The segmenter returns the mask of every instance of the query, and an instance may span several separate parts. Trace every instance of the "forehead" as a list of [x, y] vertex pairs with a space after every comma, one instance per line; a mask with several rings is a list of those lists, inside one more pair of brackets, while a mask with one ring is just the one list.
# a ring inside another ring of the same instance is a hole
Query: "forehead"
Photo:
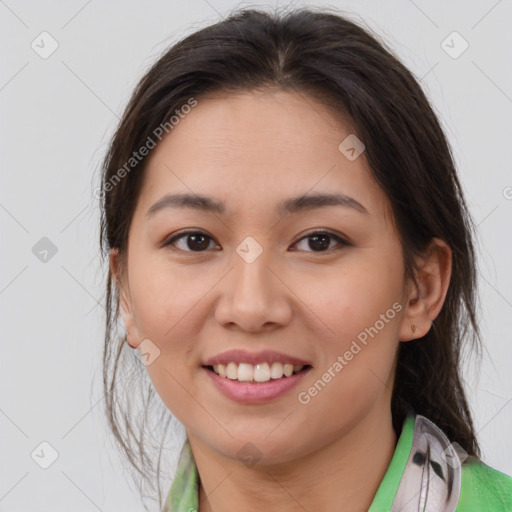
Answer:
[[233, 94], [211, 94], [200, 98], [188, 114], [181, 116], [180, 120], [149, 155], [141, 197], [146, 209], [165, 193], [176, 192], [213, 196], [227, 203], [228, 213], [235, 213], [236, 207], [248, 207], [271, 202], [279, 203], [284, 198], [315, 192], [343, 193], [354, 198], [375, 213], [386, 207], [386, 198], [374, 180], [363, 154], [351, 162], [339, 149], [339, 145], [354, 131], [338, 112], [331, 109], [306, 94], [281, 91], [256, 91]]

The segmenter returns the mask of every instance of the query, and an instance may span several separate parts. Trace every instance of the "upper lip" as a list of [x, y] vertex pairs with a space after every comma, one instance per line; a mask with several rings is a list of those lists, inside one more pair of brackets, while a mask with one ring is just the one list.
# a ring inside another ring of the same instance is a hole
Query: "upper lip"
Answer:
[[270, 364], [277, 362], [284, 364], [289, 363], [295, 365], [311, 365], [308, 361], [289, 355], [271, 350], [266, 350], [258, 352], [251, 352], [241, 349], [232, 349], [213, 356], [203, 363], [203, 366], [211, 366], [219, 364], [227, 364], [231, 362], [240, 363], [247, 363], [253, 365], [266, 362]]

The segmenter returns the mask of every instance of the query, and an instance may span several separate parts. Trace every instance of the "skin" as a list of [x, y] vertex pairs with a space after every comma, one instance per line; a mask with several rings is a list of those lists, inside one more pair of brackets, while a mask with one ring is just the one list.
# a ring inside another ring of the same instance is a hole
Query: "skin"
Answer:
[[[338, 150], [339, 143], [355, 130], [336, 113], [307, 95], [275, 90], [204, 96], [150, 154], [144, 181], [130, 229], [126, 265], [121, 265], [116, 249], [111, 252], [111, 267], [120, 292], [123, 319], [128, 333], [128, 343], [135, 348], [148, 338], [161, 352], [146, 370], [166, 406], [184, 425], [200, 475], [200, 512], [252, 510], [331, 511], [343, 503], [345, 511], [368, 510], [391, 459], [398, 439], [392, 425], [390, 402], [398, 343], [424, 336], [445, 300], [451, 272], [451, 251], [443, 241], [433, 238], [430, 250], [420, 257], [419, 288], [405, 278], [401, 245], [387, 198], [372, 177], [364, 153], [352, 162]], [[313, 368], [298, 386], [277, 399], [264, 404], [240, 404], [225, 397], [213, 385], [201, 365], [208, 358], [233, 347], [254, 351], [273, 349], [310, 361]], [[396, 303], [403, 307], [308, 404], [299, 403], [297, 393], [308, 390], [366, 328], [371, 326]], [[275, 207], [280, 201], [299, 194], [343, 192], [365, 205], [368, 215], [340, 205], [278, 215]], [[145, 212], [166, 193], [200, 193], [226, 203], [225, 216], [183, 208], [163, 209], [148, 219]], [[189, 248], [186, 235], [172, 246], [161, 246], [174, 232], [201, 231], [208, 236], [199, 252]], [[235, 250], [248, 235], [254, 238], [264, 250], [256, 260], [248, 264]], [[317, 230], [328, 230], [350, 243], [342, 246], [333, 238], [326, 238], [326, 249], [307, 243]], [[249, 441], [256, 446], [261, 458], [251, 467], [238, 458], [237, 452]]]

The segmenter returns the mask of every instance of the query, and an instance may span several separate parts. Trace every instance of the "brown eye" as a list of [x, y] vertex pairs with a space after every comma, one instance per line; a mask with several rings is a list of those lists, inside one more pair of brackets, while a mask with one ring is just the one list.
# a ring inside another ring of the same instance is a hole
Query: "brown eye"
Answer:
[[344, 246], [348, 246], [350, 244], [337, 235], [333, 233], [325, 231], [317, 231], [309, 234], [302, 238], [299, 242], [305, 240], [309, 240], [308, 247], [312, 250], [307, 252], [326, 252], [331, 249], [330, 244], [332, 240], [336, 241], [338, 245], [338, 249]]
[[[202, 252], [208, 248], [209, 244], [213, 239], [208, 235], [202, 232], [196, 231], [188, 231], [190, 232], [185, 232], [173, 237], [167, 241], [162, 245], [167, 246], [172, 246], [186, 252]], [[176, 244], [176, 242], [180, 241], [185, 238], [185, 241], [180, 248]]]
[[[175, 248], [186, 252], [205, 252], [208, 248], [213, 238], [205, 233], [198, 231], [189, 231], [178, 234], [171, 238], [162, 245], [165, 247]], [[333, 249], [339, 249], [350, 244], [337, 235], [327, 231], [317, 231], [309, 234], [302, 238], [296, 245], [304, 240], [309, 240], [308, 247], [311, 250], [303, 249], [307, 252], [327, 252]], [[338, 244], [333, 247], [331, 245], [334, 240]], [[179, 241], [182, 246], [177, 246]]]

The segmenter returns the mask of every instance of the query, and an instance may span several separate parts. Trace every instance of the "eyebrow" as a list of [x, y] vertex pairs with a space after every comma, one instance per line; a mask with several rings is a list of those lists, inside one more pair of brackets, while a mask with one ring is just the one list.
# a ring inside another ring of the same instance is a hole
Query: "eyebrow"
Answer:
[[[364, 214], [368, 214], [367, 210], [360, 202], [349, 196], [340, 193], [334, 194], [319, 193], [313, 194], [302, 195], [284, 200], [277, 205], [277, 210], [280, 214], [297, 212], [330, 206], [340, 206], [350, 208]], [[191, 194], [167, 194], [160, 199], [149, 208], [145, 217], [151, 217], [159, 211], [169, 208], [190, 208], [209, 213], [224, 214], [226, 210], [224, 203], [203, 195]]]

